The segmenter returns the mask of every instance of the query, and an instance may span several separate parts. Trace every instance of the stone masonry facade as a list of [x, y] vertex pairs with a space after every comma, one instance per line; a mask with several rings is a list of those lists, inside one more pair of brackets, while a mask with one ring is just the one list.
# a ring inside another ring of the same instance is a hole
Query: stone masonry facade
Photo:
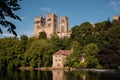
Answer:
[[58, 38], [69, 37], [70, 35], [69, 22], [68, 17], [64, 16], [63, 16], [58, 19], [57, 15], [52, 13], [53, 14], [46, 14], [46, 18], [42, 17], [43, 16], [35, 17], [34, 20], [34, 36], [37, 37], [39, 36], [40, 32], [45, 32], [47, 36], [47, 38], [51, 38], [52, 33], [53, 34], [56, 34], [60, 37]]

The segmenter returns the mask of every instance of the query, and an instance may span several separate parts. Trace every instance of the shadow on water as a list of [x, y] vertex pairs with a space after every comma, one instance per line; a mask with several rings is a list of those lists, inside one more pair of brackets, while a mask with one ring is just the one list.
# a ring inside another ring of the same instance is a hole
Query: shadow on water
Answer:
[[65, 71], [61, 70], [45, 71], [20, 71], [18, 70], [14, 71], [9, 70], [5, 71], [0, 71], [0, 80], [119, 80], [120, 78], [120, 72], [100, 72], [84, 71]]

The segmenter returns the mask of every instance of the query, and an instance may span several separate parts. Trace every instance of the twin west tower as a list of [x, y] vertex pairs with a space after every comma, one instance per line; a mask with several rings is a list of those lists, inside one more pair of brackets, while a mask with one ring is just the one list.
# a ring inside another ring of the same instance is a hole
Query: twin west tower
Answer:
[[64, 16], [63, 16], [58, 19], [59, 18], [55, 15], [57, 14], [52, 14], [54, 13], [50, 14], [46, 14], [46, 18], [42, 17], [43, 16], [35, 17], [34, 20], [34, 36], [37, 37], [40, 35], [40, 32], [45, 32], [47, 36], [47, 38], [52, 38], [50, 37], [54, 34], [57, 34], [60, 38], [67, 37], [71, 36], [70, 35], [69, 24], [68, 17]]

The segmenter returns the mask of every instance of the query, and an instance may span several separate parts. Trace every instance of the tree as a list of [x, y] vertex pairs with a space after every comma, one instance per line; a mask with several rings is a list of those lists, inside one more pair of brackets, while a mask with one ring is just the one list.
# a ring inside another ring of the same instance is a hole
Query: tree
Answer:
[[20, 38], [20, 44], [23, 50], [23, 51], [20, 52], [23, 53], [26, 51], [28, 42], [28, 36], [24, 35], [21, 35]]
[[62, 40], [61, 38], [62, 44], [61, 49], [66, 50], [72, 49], [70, 47], [71, 40], [69, 39], [71, 38], [66, 37], [65, 36]]
[[0, 68], [3, 69], [7, 69], [5, 68], [12, 69], [14, 68], [14, 69], [19, 67], [21, 64], [23, 53], [22, 54], [23, 49], [21, 43], [18, 38], [13, 38], [15, 37], [11, 38], [6, 38], [0, 39], [0, 47], [1, 45], [0, 50]]
[[[113, 47], [115, 48], [116, 46], [115, 44], [111, 44], [111, 45], [105, 48], [101, 48], [99, 53], [99, 57], [98, 56], [100, 63], [103, 66], [103, 68], [105, 68], [105, 69], [118, 69], [120, 64], [120, 56], [118, 54], [116, 54], [115, 50], [112, 48]], [[111, 48], [110, 48], [111, 47]]]
[[56, 50], [56, 51], [62, 48], [62, 40], [58, 37], [59, 36], [55, 33], [51, 35], [51, 39], [50, 40], [53, 45], [54, 43], [54, 50]]
[[107, 32], [105, 36], [105, 41], [103, 42], [107, 41], [109, 43], [106, 45], [101, 47], [100, 50], [99, 54], [97, 55], [99, 55], [99, 59], [100, 63], [103, 67], [104, 68], [109, 68], [107, 69], [111, 68], [118, 69], [118, 67], [120, 64], [120, 33], [119, 35], [120, 31], [119, 33], [120, 29], [120, 26], [115, 26], [115, 25], [111, 27]]
[[68, 56], [66, 61], [65, 66], [75, 67], [78, 68], [80, 63], [80, 58], [82, 47], [81, 47], [79, 42], [75, 41], [74, 40], [71, 44], [71, 46], [72, 52], [70, 56]]
[[52, 65], [52, 55], [55, 51], [53, 49], [53, 44], [52, 44], [47, 40], [40, 39], [42, 40], [40, 40], [38, 39], [36, 40], [32, 43], [31, 44], [27, 50], [26, 51], [24, 55], [24, 61], [25, 59], [24, 64], [23, 66], [27, 66], [38, 67], [47, 67]]
[[85, 61], [81, 63], [84, 63], [86, 68], [96, 68], [100, 67], [98, 57], [97, 59], [97, 55], [99, 51], [99, 49], [97, 45], [93, 43], [89, 44], [85, 46], [84, 47], [82, 51], [83, 56], [84, 54], [85, 60]]
[[86, 22], [82, 23], [80, 26], [76, 26], [72, 28], [71, 39], [72, 40], [74, 40], [80, 42], [83, 47], [85, 44], [93, 43], [91, 42], [95, 41], [95, 36], [94, 29], [92, 24], [88, 22]]
[[20, 38], [21, 40], [26, 41], [28, 40], [28, 36], [24, 35], [21, 35]]
[[[21, 21], [20, 17], [19, 16], [14, 14], [14, 11], [16, 11], [20, 9], [20, 5], [17, 3], [22, 0], [0, 0], [0, 25], [4, 26], [6, 28], [7, 26], [7, 31], [14, 34], [16, 37], [17, 35], [17, 33], [15, 31], [16, 27], [13, 23], [6, 19], [8, 18], [12, 18], [12, 19]], [[0, 30], [1, 35], [3, 33], [1, 27]]]
[[47, 39], [47, 35], [46, 32], [42, 31], [44, 32], [40, 32], [38, 38], [41, 39]]

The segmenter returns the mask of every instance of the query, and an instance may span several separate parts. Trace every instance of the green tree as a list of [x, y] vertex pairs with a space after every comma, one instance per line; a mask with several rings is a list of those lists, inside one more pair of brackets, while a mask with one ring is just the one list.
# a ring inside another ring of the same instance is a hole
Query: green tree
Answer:
[[26, 41], [28, 40], [28, 36], [24, 35], [21, 35], [20, 38], [21, 40]]
[[26, 51], [25, 54], [24, 59], [26, 63], [24, 63], [24, 66], [41, 67], [51, 66], [52, 64], [52, 55], [54, 52], [53, 45], [47, 40], [40, 39], [42, 40], [40, 40], [38, 39], [34, 41], [29, 47]]
[[4, 39], [0, 39], [0, 47], [1, 45], [0, 50], [0, 67], [3, 68], [13, 69], [19, 67], [21, 64], [22, 58], [22, 54], [24, 54], [20, 52], [23, 51], [22, 45], [19, 44], [21, 44], [18, 38], [2, 38]]
[[99, 55], [97, 55], [99, 51], [99, 49], [97, 45], [93, 43], [87, 45], [83, 48], [82, 53], [85, 58], [85, 61], [81, 63], [85, 64], [85, 67], [88, 68], [96, 68], [100, 67], [98, 57], [97, 56]]
[[62, 49], [63, 45], [62, 47], [62, 40], [58, 37], [59, 36], [55, 33], [51, 35], [51, 37], [50, 41], [53, 45], [54, 43], [54, 50], [57, 51], [60, 49]]
[[80, 67], [80, 58], [82, 47], [81, 47], [79, 42], [75, 41], [74, 40], [71, 44], [71, 48], [72, 52], [70, 56], [68, 56], [66, 61], [65, 66], [76, 67], [76, 68]]
[[38, 38], [41, 39], [47, 39], [47, 35], [46, 32], [42, 31], [44, 32], [40, 32]]
[[96, 37], [94, 36], [96, 36], [94, 30], [95, 29], [92, 24], [88, 22], [86, 22], [82, 23], [80, 26], [76, 26], [72, 28], [71, 39], [72, 40], [74, 40], [80, 42], [82, 46], [83, 46], [90, 43], [94, 42]]
[[[0, 3], [0, 25], [4, 26], [5, 28], [8, 27], [8, 30], [7, 31], [11, 33], [12, 32], [16, 37], [17, 35], [15, 31], [16, 27], [15, 26], [12, 22], [8, 21], [7, 18], [11, 18], [16, 20], [20, 20], [21, 21], [20, 17], [17, 15], [15, 15], [14, 11], [16, 11], [20, 9], [20, 5], [17, 3], [22, 0], [1, 0]], [[0, 30], [1, 35], [3, 33], [1, 27]]]
[[61, 39], [61, 43], [62, 43], [61, 49], [66, 50], [68, 50], [72, 48], [70, 46], [72, 41], [69, 39], [71, 38], [65, 37]]
[[106, 33], [104, 43], [106, 40], [107, 44], [107, 45], [100, 47], [99, 58], [100, 63], [103, 67], [104, 68], [110, 69], [108, 68], [118, 69], [118, 68], [120, 64], [119, 61], [120, 63], [120, 33], [119, 35], [120, 26], [118, 25], [113, 25]]

